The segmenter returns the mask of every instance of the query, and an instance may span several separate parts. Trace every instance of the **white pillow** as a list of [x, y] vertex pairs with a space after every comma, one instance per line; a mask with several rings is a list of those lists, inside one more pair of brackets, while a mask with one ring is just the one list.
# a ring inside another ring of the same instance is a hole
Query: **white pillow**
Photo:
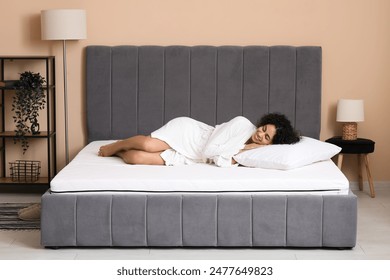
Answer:
[[244, 166], [251, 167], [286, 170], [301, 167], [312, 163], [329, 159], [340, 152], [341, 148], [333, 144], [325, 142], [308, 137], [302, 137], [298, 143], [292, 144], [281, 144], [269, 145], [240, 153], [233, 157], [238, 163]]

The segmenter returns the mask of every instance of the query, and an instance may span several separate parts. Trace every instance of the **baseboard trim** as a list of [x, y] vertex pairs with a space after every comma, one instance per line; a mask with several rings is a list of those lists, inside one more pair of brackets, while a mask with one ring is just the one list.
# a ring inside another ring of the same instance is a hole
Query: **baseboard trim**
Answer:
[[[390, 188], [390, 181], [375, 181], [373, 182], [375, 190], [387, 189]], [[351, 191], [352, 190], [359, 190], [359, 188], [358, 181], [350, 181], [349, 183]], [[368, 188], [369, 190], [369, 185], [368, 181], [364, 181], [363, 184], [363, 188], [367, 189]]]

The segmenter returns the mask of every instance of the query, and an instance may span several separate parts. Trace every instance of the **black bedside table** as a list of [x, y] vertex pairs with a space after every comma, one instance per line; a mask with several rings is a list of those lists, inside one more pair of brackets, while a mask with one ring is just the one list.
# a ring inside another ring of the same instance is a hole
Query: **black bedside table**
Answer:
[[370, 192], [371, 197], [374, 198], [375, 196], [375, 192], [373, 182], [369, 165], [368, 154], [374, 152], [375, 142], [369, 139], [359, 138], [356, 140], [343, 140], [341, 136], [337, 136], [326, 140], [326, 142], [334, 144], [342, 148], [341, 152], [338, 156], [338, 160], [337, 164], [341, 171], [342, 166], [343, 158], [343, 154], [356, 154], [358, 159], [359, 179], [359, 190], [363, 190], [363, 180], [362, 171], [361, 158], [363, 158], [366, 169], [368, 182], [369, 182]]

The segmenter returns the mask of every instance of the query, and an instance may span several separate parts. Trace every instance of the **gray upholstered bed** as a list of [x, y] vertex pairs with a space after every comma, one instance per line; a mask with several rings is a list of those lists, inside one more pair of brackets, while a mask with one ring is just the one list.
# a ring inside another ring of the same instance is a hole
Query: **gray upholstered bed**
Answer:
[[[321, 47], [261, 46], [225, 46], [221, 47], [203, 46], [186, 47], [182, 46], [117, 46], [89, 46], [86, 52], [88, 141], [125, 138], [137, 134], [148, 134], [173, 118], [180, 116], [190, 116], [211, 125], [219, 124], [239, 115], [245, 116], [254, 123], [264, 113], [277, 111], [286, 114], [303, 135], [318, 138], [320, 133], [321, 99]], [[145, 193], [119, 192], [80, 193], [76, 192], [56, 193], [49, 191], [42, 196], [41, 244], [47, 247], [80, 246], [177, 246], [310, 247], [335, 247], [350, 248], [356, 245], [357, 198], [351, 193], [344, 195], [296, 195], [287, 193], [283, 195], [247, 193], [162, 193], [156, 196]]]

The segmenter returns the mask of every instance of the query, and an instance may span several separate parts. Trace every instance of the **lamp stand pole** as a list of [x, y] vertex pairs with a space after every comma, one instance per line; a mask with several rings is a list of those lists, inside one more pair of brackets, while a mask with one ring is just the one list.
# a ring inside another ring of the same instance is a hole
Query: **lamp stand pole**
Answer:
[[63, 64], [64, 84], [64, 106], [65, 126], [65, 150], [66, 164], [70, 163], [69, 162], [69, 152], [68, 133], [68, 112], [67, 83], [67, 71], [66, 52], [66, 40], [63, 40]]

